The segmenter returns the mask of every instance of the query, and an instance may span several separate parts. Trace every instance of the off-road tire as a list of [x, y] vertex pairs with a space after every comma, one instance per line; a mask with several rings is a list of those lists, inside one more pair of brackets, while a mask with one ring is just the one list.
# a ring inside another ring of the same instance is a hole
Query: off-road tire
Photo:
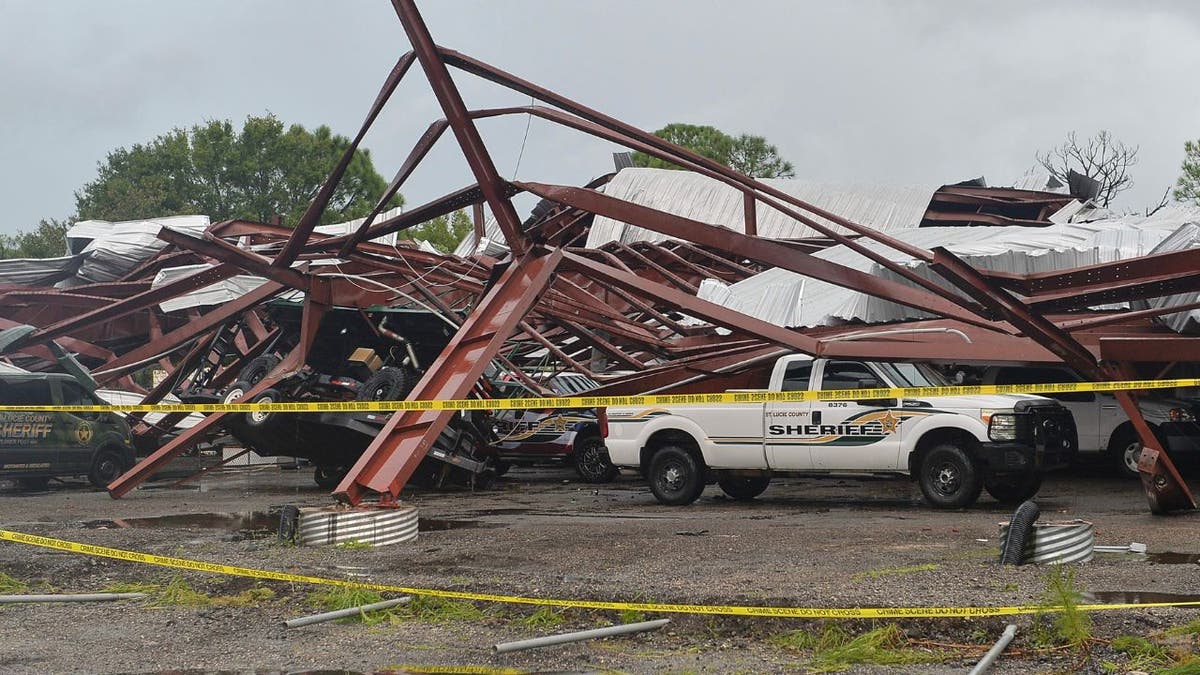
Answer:
[[607, 483], [614, 479], [620, 471], [612, 464], [602, 438], [597, 435], [588, 435], [576, 440], [573, 455], [573, 462], [577, 473], [583, 481], [590, 483]]
[[1017, 476], [1009, 476], [984, 480], [984, 489], [997, 501], [1007, 506], [1018, 505], [1034, 497], [1038, 492], [1042, 483], [1042, 475], [1034, 473]]
[[89, 482], [95, 487], [104, 489], [127, 470], [124, 458], [121, 452], [113, 448], [105, 447], [100, 449], [94, 454], [88, 475]]
[[[248, 426], [255, 427], [264, 427], [271, 423], [279, 413], [273, 412], [249, 412], [245, 414], [245, 422]], [[255, 396], [251, 402], [254, 403], [273, 403], [280, 402], [281, 396], [279, 391], [272, 388], [268, 388]]]
[[771, 479], [770, 475], [758, 476], [723, 475], [718, 477], [717, 482], [722, 491], [730, 498], [739, 501], [750, 501], [762, 494], [768, 487]]
[[365, 401], [388, 401], [403, 400], [411, 390], [415, 383], [415, 376], [409, 369], [400, 367], [384, 367], [374, 374], [363, 383], [356, 395], [356, 400]]
[[246, 382], [252, 385], [256, 384], [269, 374], [281, 361], [276, 355], [267, 354], [256, 357], [247, 363], [238, 374], [237, 380]]
[[705, 468], [695, 455], [679, 445], [664, 445], [655, 451], [649, 463], [647, 477], [651, 491], [661, 504], [676, 506], [690, 504], [698, 499], [705, 487]]
[[923, 456], [918, 469], [918, 482], [925, 498], [934, 508], [951, 509], [965, 508], [976, 502], [982, 489], [982, 481], [979, 470], [965, 450], [951, 443], [941, 443], [929, 449]]
[[237, 402], [241, 398], [250, 390], [253, 384], [244, 380], [237, 380], [227, 388], [222, 395], [221, 402], [224, 404]]

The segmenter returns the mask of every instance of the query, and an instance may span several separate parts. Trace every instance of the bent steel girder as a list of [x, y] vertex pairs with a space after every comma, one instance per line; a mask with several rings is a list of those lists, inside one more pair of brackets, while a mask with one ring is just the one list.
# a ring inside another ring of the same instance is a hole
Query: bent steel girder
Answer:
[[[997, 284], [941, 246], [933, 249], [935, 258], [931, 268], [981, 303], [993, 307], [1030, 338], [1055, 353], [1068, 365], [1082, 375], [1100, 381], [1114, 380], [1120, 377], [1096, 362], [1095, 357], [1069, 333], [1027, 307]], [[1145, 462], [1139, 462], [1139, 473], [1152, 513], [1162, 513], [1176, 509], [1196, 509], [1198, 504], [1143, 416], [1132, 393], [1118, 390], [1114, 394], [1149, 453]]]
[[638, 226], [671, 236], [710, 246], [720, 247], [744, 257], [935, 314], [985, 328], [1003, 329], [958, 305], [921, 290], [812, 256], [770, 240], [751, 236], [618, 199], [592, 191], [569, 187], [526, 182], [515, 182], [518, 187], [542, 197], [626, 222], [636, 222]]
[[327, 178], [297, 224], [293, 233], [273, 263], [276, 267], [285, 268], [292, 264], [321, 218], [331, 199], [337, 186], [353, 158], [362, 140], [384, 106], [414, 61], [413, 52], [401, 56], [386, 79], [357, 134], [346, 149], [339, 162]]
[[[470, 392], [485, 369], [549, 283], [564, 254], [559, 249], [548, 253], [532, 252], [507, 267], [438, 357], [436, 366], [427, 370], [410, 394], [411, 400], [462, 399]], [[339, 499], [355, 505], [372, 494], [378, 494], [384, 502], [393, 502], [455, 411], [425, 411], [406, 411], [393, 414], [379, 433], [332, 494]]]

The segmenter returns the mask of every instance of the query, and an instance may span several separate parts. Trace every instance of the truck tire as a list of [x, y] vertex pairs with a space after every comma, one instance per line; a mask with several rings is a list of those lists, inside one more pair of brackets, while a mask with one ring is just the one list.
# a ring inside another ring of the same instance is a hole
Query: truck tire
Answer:
[[268, 354], [256, 357], [247, 363], [238, 374], [238, 380], [247, 382], [251, 385], [256, 384], [269, 374], [281, 361], [277, 356]]
[[603, 440], [600, 436], [590, 434], [577, 440], [573, 454], [573, 460], [577, 474], [587, 483], [606, 483], [615, 478], [619, 471], [611, 462]]
[[[248, 426], [255, 427], [264, 427], [271, 423], [278, 414], [274, 412], [249, 412], [245, 414], [245, 421]], [[251, 403], [273, 403], [280, 402], [281, 395], [279, 391], [272, 388], [268, 388], [255, 396]]]
[[985, 479], [984, 488], [995, 500], [1005, 505], [1018, 505], [1036, 495], [1042, 485], [1042, 475], [1034, 473], [1021, 476]]
[[89, 470], [88, 477], [89, 482], [95, 487], [103, 489], [124, 473], [127, 468], [123, 455], [120, 451], [110, 447], [105, 447], [97, 451], [94, 456]]
[[397, 367], [384, 367], [369, 378], [360, 388], [356, 396], [356, 400], [363, 401], [391, 401], [404, 400], [415, 384], [415, 378], [412, 372], [405, 368]]
[[980, 473], [972, 460], [964, 450], [953, 443], [944, 442], [936, 445], [926, 452], [920, 462], [918, 482], [925, 498], [933, 507], [947, 509], [964, 508], [974, 503], [980, 495], [982, 484]]
[[719, 476], [717, 481], [720, 488], [731, 498], [738, 501], [749, 501], [762, 494], [767, 488], [771, 479], [769, 475], [759, 476], [746, 476], [727, 475]]
[[[1124, 427], [1114, 434], [1108, 446], [1108, 458], [1118, 476], [1129, 478], [1138, 478], [1139, 474], [1137, 467], [1143, 446], [1139, 437], [1131, 427]], [[1157, 430], [1152, 425], [1152, 429], [1157, 434]]]
[[222, 396], [221, 403], [225, 404], [238, 402], [253, 385], [245, 380], [238, 380], [228, 387]]
[[661, 504], [674, 506], [691, 504], [698, 499], [705, 487], [705, 472], [702, 463], [691, 453], [678, 445], [665, 445], [656, 450], [650, 461], [647, 476], [652, 493]]

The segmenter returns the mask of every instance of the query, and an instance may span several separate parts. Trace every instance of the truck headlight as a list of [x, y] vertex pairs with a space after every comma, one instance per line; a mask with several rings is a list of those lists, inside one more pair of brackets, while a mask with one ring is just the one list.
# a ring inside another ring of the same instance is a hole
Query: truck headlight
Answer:
[[1191, 422], [1196, 420], [1195, 416], [1193, 412], [1186, 408], [1173, 408], [1168, 411], [1168, 416], [1171, 421], [1182, 422]]
[[1017, 419], [1012, 409], [982, 409], [980, 413], [980, 418], [988, 427], [988, 437], [995, 441], [1011, 441], [1017, 439]]

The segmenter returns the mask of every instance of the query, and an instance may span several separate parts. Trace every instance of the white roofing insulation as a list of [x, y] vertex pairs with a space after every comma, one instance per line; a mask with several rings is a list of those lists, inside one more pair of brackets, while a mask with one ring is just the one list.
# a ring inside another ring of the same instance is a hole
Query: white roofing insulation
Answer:
[[[1125, 217], [1085, 223], [1067, 223], [1040, 228], [1018, 227], [928, 227], [891, 233], [894, 237], [923, 248], [943, 246], [981, 269], [1022, 273], [1044, 272], [1108, 262], [1170, 250], [1182, 250], [1200, 245], [1200, 209], [1193, 207], [1167, 208], [1150, 217]], [[715, 280], [705, 280], [697, 296], [742, 311], [765, 321], [788, 327], [811, 327], [855, 321], [878, 323], [930, 317], [925, 313], [782, 269], [771, 269], [729, 286]], [[909, 283], [848, 248], [837, 246], [816, 253], [817, 257], [899, 281]], [[923, 263], [874, 243], [859, 240], [871, 249], [888, 255], [890, 259], [943, 286], [952, 288]], [[1176, 330], [1200, 328], [1200, 312], [1172, 314], [1166, 323]], [[1199, 294], [1185, 294], [1156, 301], [1176, 305], [1196, 301]]]
[[[692, 172], [659, 169], [627, 168], [620, 171], [603, 188], [605, 194], [691, 219], [745, 232], [743, 192], [720, 182]], [[789, 179], [759, 179], [765, 183], [799, 199], [849, 220], [889, 233], [918, 227], [934, 193], [942, 185], [905, 186], [841, 185]], [[587, 241], [587, 247], [598, 247], [611, 241], [661, 241], [668, 237], [603, 216], [596, 216]], [[795, 238], [818, 237], [822, 234], [777, 210], [766, 207], [760, 203], [756, 212], [757, 234], [772, 238]], [[849, 231], [819, 217], [813, 218], [842, 234]]]

